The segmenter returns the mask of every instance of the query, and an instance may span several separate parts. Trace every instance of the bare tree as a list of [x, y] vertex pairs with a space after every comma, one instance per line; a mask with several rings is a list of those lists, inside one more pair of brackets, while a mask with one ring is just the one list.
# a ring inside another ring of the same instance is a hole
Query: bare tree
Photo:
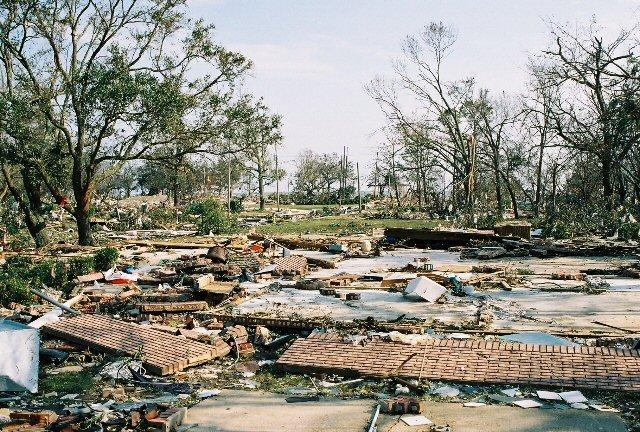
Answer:
[[[391, 83], [379, 78], [367, 85], [367, 91], [379, 105], [392, 125], [401, 128], [414, 137], [421, 137], [421, 141], [430, 145], [430, 149], [436, 154], [436, 164], [452, 176], [452, 194], [454, 205], [463, 207], [466, 212], [473, 212], [475, 195], [474, 193], [476, 157], [476, 139], [473, 135], [473, 125], [464, 114], [464, 105], [473, 98], [475, 88], [473, 78], [456, 81], [446, 81], [442, 75], [442, 67], [445, 60], [451, 52], [457, 37], [454, 30], [440, 22], [427, 25], [417, 36], [408, 36], [403, 46], [403, 60], [395, 63], [394, 68], [397, 79]], [[401, 96], [409, 95], [418, 108], [414, 110], [403, 109], [400, 103]]]
[[634, 147], [640, 143], [640, 131], [629, 118], [625, 103], [629, 94], [638, 92], [638, 70], [633, 51], [637, 48], [634, 30], [622, 30], [614, 40], [607, 43], [601, 35], [594, 22], [590, 27], [574, 33], [562, 26], [554, 24], [552, 28], [554, 43], [544, 54], [543, 61], [547, 63], [541, 70], [545, 78], [545, 84], [558, 88], [559, 97], [553, 99], [549, 112], [553, 129], [568, 147], [594, 156], [599, 162], [603, 197], [606, 209], [612, 211], [616, 192], [618, 204], [623, 204], [626, 197], [626, 191], [621, 183], [614, 189], [614, 173], [620, 170], [620, 164]]

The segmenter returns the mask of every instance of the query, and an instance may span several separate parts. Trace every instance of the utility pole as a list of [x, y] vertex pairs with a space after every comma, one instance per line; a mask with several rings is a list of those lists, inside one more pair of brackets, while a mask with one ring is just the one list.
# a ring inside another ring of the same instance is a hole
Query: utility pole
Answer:
[[279, 185], [279, 181], [280, 175], [279, 177], [278, 159], [277, 144], [275, 147], [275, 162], [276, 182], [276, 194], [277, 210], [280, 211], [280, 202]]
[[230, 216], [231, 210], [231, 161], [231, 157], [232, 156], [228, 155], [227, 160], [227, 179], [228, 183], [227, 198], [227, 216]]
[[346, 167], [347, 163], [346, 154], [346, 146], [343, 146], [343, 155], [341, 167], [342, 186], [341, 189], [341, 200], [340, 198], [341, 205], [343, 204], [345, 199], [346, 179]]
[[357, 179], [358, 197], [359, 213], [363, 212], [362, 211], [362, 198], [360, 186], [360, 179], [359, 168], [359, 164], [357, 161], [356, 163]]
[[374, 190], [373, 197], [375, 200], [377, 196], [378, 182], [378, 157], [379, 153], [377, 151], [376, 154], [375, 166], [374, 177]]

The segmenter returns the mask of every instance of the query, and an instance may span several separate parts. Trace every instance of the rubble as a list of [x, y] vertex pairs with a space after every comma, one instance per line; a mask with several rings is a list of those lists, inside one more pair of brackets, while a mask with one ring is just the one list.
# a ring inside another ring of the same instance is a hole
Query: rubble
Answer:
[[[12, 407], [8, 414], [20, 411], [38, 413], [51, 407], [56, 431], [94, 422], [107, 429], [132, 428], [179, 429], [186, 410], [203, 399], [223, 399], [228, 389], [265, 390], [286, 394], [286, 402], [305, 409], [306, 404], [322, 403], [328, 397], [358, 398], [380, 407], [380, 415], [410, 420], [428, 411], [431, 400], [472, 408], [503, 404], [525, 408], [571, 407], [595, 412], [628, 412], [620, 395], [640, 391], [634, 377], [639, 370], [635, 336], [640, 333], [640, 311], [629, 305], [628, 322], [618, 317], [621, 305], [630, 303], [636, 289], [629, 269], [636, 269], [635, 258], [598, 259], [552, 258], [584, 251], [586, 247], [551, 245], [477, 232], [441, 231], [422, 235], [428, 245], [464, 242], [462, 255], [474, 256], [462, 262], [460, 252], [412, 249], [398, 240], [370, 236], [260, 239], [137, 241], [128, 244], [115, 268], [104, 272], [88, 272], [75, 276], [64, 290], [48, 289], [43, 293], [67, 309], [45, 303], [2, 310], [4, 315], [41, 331], [39, 370], [45, 382], [40, 393], [2, 402]], [[47, 426], [36, 417], [12, 418], [12, 427], [28, 424]], [[548, 259], [531, 257], [535, 247], [548, 252]], [[88, 382], [65, 386], [75, 376]]]

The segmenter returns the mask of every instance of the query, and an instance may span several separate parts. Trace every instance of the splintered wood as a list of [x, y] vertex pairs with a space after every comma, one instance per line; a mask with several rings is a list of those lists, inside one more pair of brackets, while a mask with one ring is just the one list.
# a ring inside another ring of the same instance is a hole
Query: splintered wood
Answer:
[[217, 357], [223, 356], [229, 353], [230, 347], [221, 340], [215, 345], [210, 345], [175, 336], [143, 326], [136, 324], [128, 323], [99, 315], [80, 315], [45, 326], [43, 330], [48, 335], [99, 351], [117, 355], [140, 356], [144, 366], [149, 372], [160, 375], [166, 375], [174, 373]]

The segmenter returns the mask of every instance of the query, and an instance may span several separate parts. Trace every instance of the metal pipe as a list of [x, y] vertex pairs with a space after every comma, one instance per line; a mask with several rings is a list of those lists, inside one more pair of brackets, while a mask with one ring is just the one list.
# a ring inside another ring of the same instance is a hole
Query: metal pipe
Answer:
[[51, 303], [61, 309], [74, 315], [80, 315], [80, 312], [77, 311], [69, 307], [62, 303], [61, 303], [45, 294], [33, 288], [29, 288], [30, 292], [31, 292], [41, 298]]

